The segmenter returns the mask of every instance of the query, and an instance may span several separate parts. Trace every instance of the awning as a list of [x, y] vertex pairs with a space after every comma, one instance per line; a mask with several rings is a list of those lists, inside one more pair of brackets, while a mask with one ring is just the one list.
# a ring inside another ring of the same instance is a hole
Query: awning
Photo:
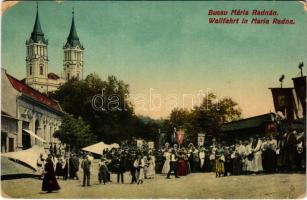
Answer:
[[36, 134], [29, 130], [25, 129], [22, 130], [26, 132], [29, 134], [31, 134], [29, 135], [39, 140], [44, 143], [47, 143], [46, 140], [43, 139], [37, 136]]
[[26, 164], [26, 166], [30, 167], [35, 170], [37, 170], [37, 162], [40, 157], [41, 154], [44, 154], [44, 147], [34, 146], [31, 148], [26, 150], [14, 152], [2, 153], [1, 155], [5, 157], [7, 157], [16, 161], [17, 160], [25, 164]]
[[83, 151], [85, 151], [97, 154], [102, 155], [103, 151], [104, 150], [106, 149], [119, 148], [119, 145], [115, 143], [114, 143], [110, 145], [106, 144], [104, 142], [100, 142], [95, 144], [82, 148]]

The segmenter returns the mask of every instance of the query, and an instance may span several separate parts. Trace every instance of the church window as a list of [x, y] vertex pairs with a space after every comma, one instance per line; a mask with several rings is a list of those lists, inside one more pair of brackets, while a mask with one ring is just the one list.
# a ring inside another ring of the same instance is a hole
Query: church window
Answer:
[[32, 75], [32, 64], [30, 64], [29, 69], [29, 74]]
[[77, 73], [77, 78], [79, 81], [79, 73]]
[[40, 65], [40, 75], [43, 75], [44, 74], [43, 69], [43, 65]]
[[71, 79], [70, 78], [70, 74], [68, 72], [67, 76], [67, 80]]

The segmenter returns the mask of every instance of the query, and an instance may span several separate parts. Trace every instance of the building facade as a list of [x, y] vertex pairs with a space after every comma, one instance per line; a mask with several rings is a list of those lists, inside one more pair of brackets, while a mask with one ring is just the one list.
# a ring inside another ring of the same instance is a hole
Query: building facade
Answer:
[[1, 91], [2, 91], [1, 100], [1, 125], [1, 145], [6, 145], [1, 148], [1, 152], [14, 151], [30, 148], [34, 145], [44, 146], [44, 147], [48, 148], [50, 143], [60, 143], [57, 139], [53, 137], [54, 132], [58, 129], [61, 123], [61, 116], [64, 114], [59, 104], [54, 100], [13, 77], [5, 72], [2, 68]]

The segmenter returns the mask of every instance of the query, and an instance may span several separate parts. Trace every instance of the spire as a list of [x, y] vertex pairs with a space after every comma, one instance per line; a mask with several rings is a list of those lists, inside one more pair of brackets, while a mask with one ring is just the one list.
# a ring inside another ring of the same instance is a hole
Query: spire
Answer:
[[78, 37], [74, 21], [74, 9], [73, 7], [72, 14], [72, 22], [69, 35], [67, 39], [67, 42], [65, 46], [68, 45], [72, 46], [70, 47], [74, 47], [78, 46], [82, 47], [81, 43], [80, 45], [79, 37]]
[[30, 38], [36, 43], [40, 41], [44, 42], [42, 43], [47, 43], [47, 42], [44, 37], [44, 33], [42, 31], [39, 18], [38, 7], [38, 2], [37, 4], [36, 17], [35, 22], [32, 33], [31, 32], [31, 36]]

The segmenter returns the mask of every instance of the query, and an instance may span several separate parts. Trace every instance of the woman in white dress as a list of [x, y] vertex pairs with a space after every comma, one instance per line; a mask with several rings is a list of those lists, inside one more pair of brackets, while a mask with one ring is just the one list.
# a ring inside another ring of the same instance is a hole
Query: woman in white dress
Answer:
[[143, 160], [141, 155], [139, 155], [137, 159], [134, 162], [134, 166], [136, 169], [136, 174], [137, 184], [143, 183], [144, 175], [144, 168], [145, 164], [144, 160]]
[[200, 164], [199, 162], [200, 166], [199, 167], [201, 172], [204, 172], [205, 160], [205, 152], [203, 147], [201, 147], [199, 153]]
[[163, 167], [161, 173], [163, 174], [167, 174], [169, 172], [170, 168], [170, 158], [172, 150], [173, 149], [168, 149], [170, 150], [166, 150], [163, 155], [163, 156], [165, 159]]
[[155, 176], [155, 157], [150, 153], [147, 160], [147, 166], [148, 164], [147, 171], [147, 178], [150, 179], [154, 178]]
[[262, 149], [261, 151], [262, 142], [260, 138], [259, 138], [255, 140], [256, 144], [255, 148], [253, 148], [253, 154], [254, 156], [252, 164], [252, 170], [250, 171], [257, 173], [255, 172], [259, 172], [263, 171], [262, 160]]
[[252, 138], [251, 138], [249, 143], [246, 145], [245, 152], [245, 161], [246, 171], [248, 172], [252, 172], [253, 170], [253, 152], [252, 145], [253, 141]]

